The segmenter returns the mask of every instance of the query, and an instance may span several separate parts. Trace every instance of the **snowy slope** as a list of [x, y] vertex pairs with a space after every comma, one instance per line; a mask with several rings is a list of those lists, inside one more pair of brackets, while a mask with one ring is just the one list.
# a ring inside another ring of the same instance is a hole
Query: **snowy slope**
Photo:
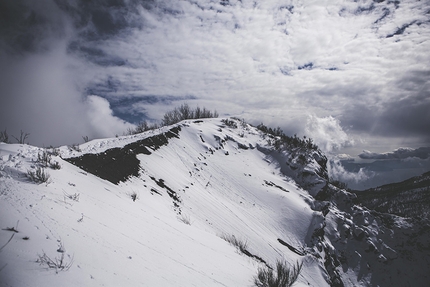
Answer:
[[[393, 239], [394, 232], [416, 231], [413, 224], [401, 218], [389, 217], [394, 227], [386, 227], [380, 216], [353, 204], [355, 196], [328, 184], [324, 156], [318, 151], [304, 152], [299, 149], [275, 149], [268, 144], [268, 135], [238, 120], [229, 120], [231, 124], [219, 119], [185, 121], [173, 126], [132, 136], [92, 141], [81, 145], [79, 151], [65, 147], [58, 148], [59, 156], [52, 156], [51, 162], [58, 161], [62, 169], [44, 169], [51, 175], [48, 183], [36, 184], [27, 178], [28, 171], [35, 171], [40, 164], [38, 157], [44, 149], [25, 145], [0, 144], [0, 266], [1, 286], [253, 286], [253, 279], [259, 267], [273, 266], [276, 260], [283, 259], [290, 263], [303, 262], [303, 270], [295, 286], [395, 286], [399, 266], [403, 263], [403, 256], [395, 250], [401, 242]], [[422, 256], [417, 273], [422, 281], [416, 280], [412, 270], [403, 282], [424, 287], [427, 257]], [[51, 268], [41, 262], [43, 253], [52, 259], [64, 257], [64, 270]], [[246, 255], [221, 238], [233, 236], [246, 244]], [[411, 260], [415, 260], [419, 250], [412, 246]], [[401, 240], [406, 242], [411, 238], [404, 236]]]
[[[220, 237], [233, 235], [248, 243], [248, 250], [270, 264], [284, 257], [288, 262], [303, 261], [305, 266], [297, 285], [328, 286], [319, 266], [310, 256], [299, 256], [278, 242], [278, 238], [299, 248], [303, 246], [305, 238], [315, 215], [303, 198], [309, 196], [290, 179], [282, 175], [277, 164], [268, 160], [254, 146], [259, 142], [265, 144], [256, 131], [249, 132], [246, 136], [219, 127], [219, 119], [202, 123], [184, 122], [179, 136], [149, 155], [138, 155], [142, 168], [139, 175], [117, 185], [82, 170], [57, 156], [51, 159], [60, 163], [61, 170], [46, 169], [51, 177], [48, 184], [35, 184], [26, 177], [27, 171], [36, 169], [38, 156], [42, 149], [25, 145], [13, 145], [1, 144], [1, 202], [0, 241], [2, 245], [12, 239], [0, 252], [2, 286], [244, 286], [251, 286], [258, 267], [264, 264], [241, 253]], [[81, 145], [81, 153], [62, 147], [60, 151], [64, 157], [88, 153], [97, 153], [132, 142], [136, 136], [118, 139], [97, 140]], [[65, 264], [71, 262], [70, 269], [57, 272], [35, 262], [44, 252], [52, 259], [62, 257], [58, 251], [60, 245], [64, 246]], [[177, 205], [160, 184], [159, 178], [181, 198]], [[254, 148], [239, 149], [235, 139]], [[136, 192], [139, 198], [134, 202], [130, 196]], [[191, 225], [181, 222], [190, 219]], [[79, 195], [78, 200], [73, 200], [73, 195]], [[151, 132], [139, 138], [151, 136]], [[232, 138], [222, 143], [227, 136]]]

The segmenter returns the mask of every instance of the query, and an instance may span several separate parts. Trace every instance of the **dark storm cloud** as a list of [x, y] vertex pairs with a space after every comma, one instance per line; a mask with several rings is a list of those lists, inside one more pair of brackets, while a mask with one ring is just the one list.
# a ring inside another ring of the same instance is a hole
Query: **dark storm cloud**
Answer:
[[359, 157], [363, 159], [373, 159], [377, 160], [396, 159], [416, 158], [423, 159], [429, 159], [430, 157], [430, 147], [422, 147], [417, 149], [405, 148], [400, 148], [392, 152], [382, 153], [376, 153], [368, 151], [364, 151], [363, 153], [359, 154]]
[[15, 54], [43, 52], [52, 48], [52, 43], [67, 38], [68, 53], [76, 54], [101, 66], [115, 65], [120, 66], [127, 62], [118, 55], [110, 55], [100, 47], [98, 41], [115, 37], [119, 34], [125, 34], [131, 29], [144, 27], [144, 22], [138, 17], [140, 9], [153, 9], [154, 1], [101, 0], [93, 1], [78, 0], [74, 1], [50, 0], [35, 1], [29, 0], [20, 0], [12, 1], [0, 1], [0, 41], [1, 49], [8, 54]]
[[371, 133], [374, 131], [373, 127], [376, 121], [377, 121], [378, 111], [375, 107], [366, 105], [362, 103], [357, 103], [348, 107], [341, 116], [341, 120], [344, 125], [351, 127], [351, 129], [358, 133], [364, 132]]
[[360, 132], [366, 132], [370, 134], [387, 136], [391, 137], [395, 136], [399, 137], [410, 136], [418, 137], [430, 142], [430, 71], [411, 71], [398, 80], [395, 85], [393, 90], [397, 94], [392, 94], [393, 97], [388, 97], [382, 102], [376, 104], [369, 102], [368, 104], [359, 102], [351, 105], [341, 117], [342, 123], [348, 126], [351, 126], [353, 130]]
[[379, 124], [377, 130], [381, 133], [387, 135], [401, 135], [408, 136], [406, 135], [421, 137], [430, 140], [430, 93], [425, 99], [419, 96], [411, 97], [390, 103], [382, 114], [379, 119]]
[[44, 42], [50, 38], [60, 38], [65, 35], [66, 23], [62, 17], [62, 13], [54, 3], [50, 1], [39, 1], [19, 0], [13, 1], [7, 0], [5, 1], [0, 1], [0, 43], [2, 50], [12, 54], [18, 54], [34, 52], [49, 48], [49, 42]]
[[143, 23], [138, 18], [139, 12], [139, 8], [151, 10], [155, 1], [151, 0], [100, 0], [88, 1], [84, 0], [66, 1], [56, 0], [57, 4], [63, 12], [67, 14], [73, 21], [74, 25], [81, 35], [87, 40], [98, 40], [101, 38], [109, 38], [127, 29], [135, 27], [142, 27]]

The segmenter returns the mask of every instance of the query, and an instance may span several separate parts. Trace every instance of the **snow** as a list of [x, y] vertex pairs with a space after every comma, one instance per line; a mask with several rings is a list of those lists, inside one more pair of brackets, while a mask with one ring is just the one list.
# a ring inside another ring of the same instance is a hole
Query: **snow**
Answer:
[[[363, 271], [367, 260], [373, 256], [362, 251], [372, 245], [381, 252], [376, 255], [382, 261], [396, 259], [396, 251], [379, 239], [380, 223], [369, 213], [359, 208], [347, 212], [339, 210], [328, 202], [316, 201], [312, 198], [321, 182], [314, 159], [304, 166], [294, 163], [294, 154], [273, 152], [261, 132], [250, 126], [238, 124], [238, 129], [225, 126], [220, 119], [209, 119], [202, 121], [185, 121], [176, 125], [181, 128], [178, 137], [169, 138], [169, 142], [148, 154], [137, 154], [140, 165], [139, 175], [117, 184], [104, 180], [64, 160], [88, 153], [96, 154], [168, 131], [169, 127], [132, 136], [109, 139], [94, 140], [79, 146], [80, 151], [60, 146], [58, 156], [52, 156], [52, 161], [58, 161], [61, 166], [60, 170], [46, 169], [50, 176], [48, 183], [37, 184], [28, 180], [27, 171], [36, 169], [38, 156], [44, 149], [27, 145], [11, 144], [0, 144], [0, 286], [253, 286], [253, 278], [265, 264], [244, 254], [221, 238], [232, 236], [247, 243], [247, 251], [272, 266], [278, 260], [284, 260], [291, 264], [303, 261], [303, 270], [294, 286], [328, 286], [333, 274], [325, 266], [324, 256], [336, 253], [343, 248], [348, 254], [351, 268], [345, 266], [340, 274], [345, 286], [365, 286], [370, 284], [371, 273]], [[64, 255], [65, 270], [51, 268], [39, 263], [43, 254], [54, 260]], [[299, 178], [299, 171], [308, 171], [311, 175], [307, 180], [315, 184], [308, 190], [301, 189], [305, 182]], [[343, 236], [350, 231], [357, 237], [367, 235], [358, 245]], [[336, 196], [347, 206], [350, 195], [340, 190]], [[324, 230], [321, 243], [315, 239], [317, 229]], [[326, 216], [323, 211], [326, 205], [330, 206], [330, 213]], [[289, 167], [286, 158], [293, 158]], [[400, 219], [395, 223], [405, 226]]]
[[[203, 123], [183, 122], [180, 137], [148, 155], [138, 155], [141, 165], [141, 174], [117, 185], [84, 171], [62, 159], [87, 153], [97, 153], [150, 136], [154, 131], [134, 136], [92, 141], [79, 146], [80, 152], [64, 147], [59, 148], [61, 156], [53, 156], [52, 160], [60, 162], [61, 170], [45, 169], [51, 175], [48, 184], [35, 184], [26, 177], [26, 172], [37, 167], [37, 156], [43, 149], [26, 145], [0, 144], [0, 181], [1, 191], [0, 244], [4, 244], [13, 236], [0, 252], [1, 286], [252, 286], [258, 268], [265, 265], [245, 255], [220, 237], [232, 235], [248, 243], [248, 251], [262, 258], [270, 265], [278, 259], [284, 259], [291, 264], [303, 260], [305, 268], [295, 286], [327, 286], [318, 264], [310, 258], [297, 255], [278, 242], [279, 238], [298, 248], [302, 247], [314, 214], [303, 199], [307, 194], [290, 179], [281, 175], [277, 165], [263, 161], [265, 155], [254, 148], [238, 149], [238, 142], [248, 146], [264, 144], [257, 131], [248, 132], [245, 136], [227, 128], [220, 128], [220, 120], [208, 120]], [[46, 254], [52, 259], [61, 257], [59, 246], [65, 247], [64, 263], [70, 265], [69, 270], [53, 270], [36, 262], [40, 255]], [[176, 192], [181, 200], [178, 208], [164, 190], [151, 177], [164, 180], [164, 184]], [[264, 183], [271, 182], [283, 187], [287, 192]], [[130, 199], [133, 193], [137, 193], [137, 201]], [[17, 233], [6, 229], [16, 227]], [[227, 139], [223, 144], [219, 139]], [[184, 223], [188, 218], [190, 225]]]

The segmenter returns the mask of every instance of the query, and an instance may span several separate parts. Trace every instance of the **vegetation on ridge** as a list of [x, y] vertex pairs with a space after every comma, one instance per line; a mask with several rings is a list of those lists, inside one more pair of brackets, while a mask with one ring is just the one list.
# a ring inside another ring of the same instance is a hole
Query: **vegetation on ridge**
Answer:
[[126, 135], [131, 135], [140, 133], [158, 128], [161, 126], [165, 126], [172, 125], [179, 122], [183, 120], [193, 119], [210, 118], [215, 118], [219, 116], [216, 110], [212, 111], [205, 108], [206, 107], [201, 108], [198, 106], [194, 109], [190, 108], [190, 106], [186, 103], [176, 107], [172, 110], [165, 113], [161, 121], [161, 125], [156, 123], [150, 124], [145, 120], [137, 124], [136, 128], [127, 130]]
[[[20, 134], [20, 135], [21, 136], [17, 137], [13, 135], [12, 136], [17, 142], [19, 144], [26, 144], [26, 140], [28, 139], [29, 133], [24, 133], [21, 129]], [[11, 143], [9, 139], [9, 136], [7, 132], [7, 129], [3, 130], [5, 131], [0, 131], [0, 142], [9, 143]]]
[[307, 138], [304, 135], [303, 139], [294, 134], [294, 136], [287, 136], [279, 126], [275, 129], [266, 126], [261, 122], [256, 128], [263, 132], [264, 132], [273, 136], [271, 142], [276, 149], [282, 148], [282, 146], [286, 147], [299, 148], [309, 150], [318, 150], [318, 146], [315, 144], [311, 138]]

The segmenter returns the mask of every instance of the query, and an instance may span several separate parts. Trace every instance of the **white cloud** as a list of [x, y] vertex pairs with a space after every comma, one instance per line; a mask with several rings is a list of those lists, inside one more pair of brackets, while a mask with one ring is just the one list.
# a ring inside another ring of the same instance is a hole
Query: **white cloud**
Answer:
[[327, 165], [328, 171], [330, 178], [336, 180], [347, 183], [357, 183], [364, 182], [375, 176], [376, 172], [369, 171], [364, 168], [360, 168], [358, 172], [353, 172], [347, 171], [339, 160], [335, 159], [330, 159]]
[[365, 168], [361, 168], [356, 172], [347, 171], [342, 164], [341, 160], [354, 162], [354, 160], [350, 155], [342, 153], [338, 154], [334, 154], [343, 148], [354, 146], [354, 141], [343, 129], [340, 124], [340, 121], [330, 116], [322, 118], [312, 115], [308, 117], [305, 129], [306, 134], [310, 136], [321, 150], [325, 152], [329, 159], [327, 163], [327, 168], [329, 176], [332, 180], [336, 180], [350, 184], [355, 184], [367, 181], [375, 175], [375, 173], [367, 170]]
[[346, 132], [342, 128], [339, 121], [331, 116], [320, 118], [311, 114], [308, 118], [307, 123], [305, 129], [306, 134], [313, 139], [316, 144], [324, 151], [328, 153], [334, 152], [339, 150], [344, 147], [354, 145], [354, 140], [350, 138]]
[[341, 154], [337, 154], [336, 157], [336, 159], [346, 161], [354, 161], [354, 159], [351, 155], [342, 153]]
[[113, 111], [111, 110], [109, 102], [105, 99], [95, 95], [87, 96], [86, 105], [86, 111], [89, 123], [93, 129], [93, 135], [97, 137], [112, 137], [116, 135], [116, 134], [121, 135], [129, 128], [135, 127], [134, 125], [126, 122], [113, 115]]

